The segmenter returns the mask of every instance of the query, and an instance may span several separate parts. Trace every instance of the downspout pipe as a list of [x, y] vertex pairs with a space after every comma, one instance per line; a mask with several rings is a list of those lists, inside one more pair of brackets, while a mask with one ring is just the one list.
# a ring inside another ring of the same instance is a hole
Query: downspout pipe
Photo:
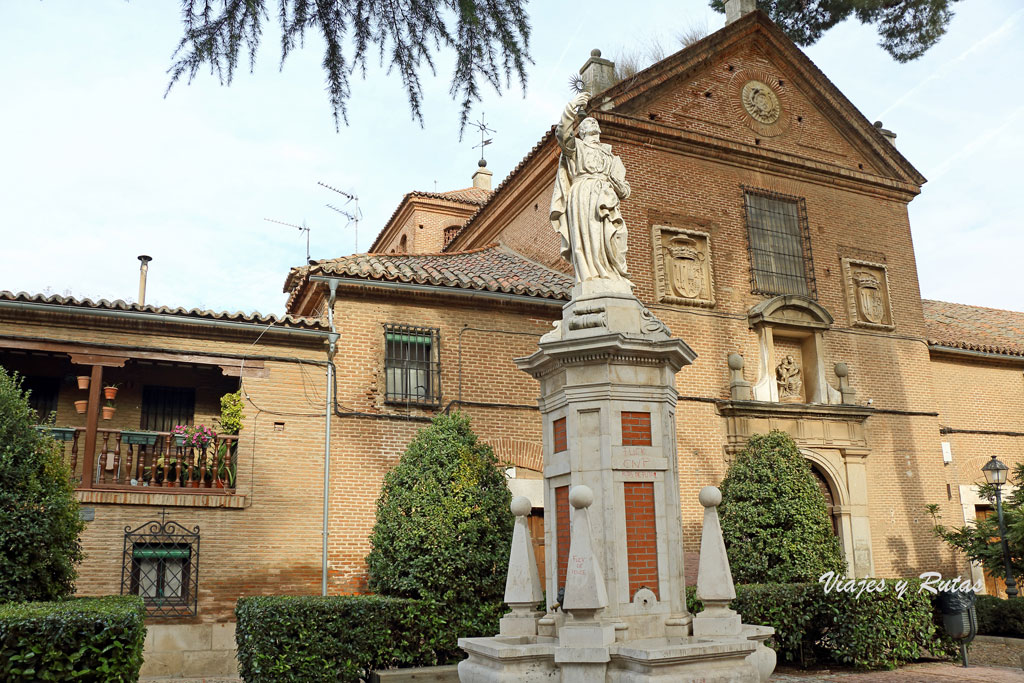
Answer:
[[322, 568], [321, 595], [326, 597], [328, 589], [328, 559], [330, 468], [331, 444], [331, 421], [334, 405], [334, 368], [333, 361], [339, 336], [335, 329], [333, 311], [338, 283], [335, 279], [327, 282], [330, 292], [327, 310], [329, 331], [328, 336], [328, 359], [326, 371], [325, 443], [324, 448], [323, 510], [322, 529]]

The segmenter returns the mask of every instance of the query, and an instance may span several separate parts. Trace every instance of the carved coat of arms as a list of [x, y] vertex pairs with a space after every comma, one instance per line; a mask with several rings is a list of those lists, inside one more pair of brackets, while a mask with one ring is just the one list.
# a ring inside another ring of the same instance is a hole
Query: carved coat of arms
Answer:
[[857, 289], [857, 299], [861, 314], [866, 321], [880, 325], [884, 320], [885, 313], [884, 302], [878, 278], [873, 274], [867, 271], [859, 271], [854, 274], [854, 279]]
[[705, 280], [704, 269], [704, 255], [697, 248], [697, 241], [687, 236], [680, 235], [672, 238], [667, 249], [669, 257], [666, 264], [673, 295], [684, 298], [698, 298], [701, 294]]

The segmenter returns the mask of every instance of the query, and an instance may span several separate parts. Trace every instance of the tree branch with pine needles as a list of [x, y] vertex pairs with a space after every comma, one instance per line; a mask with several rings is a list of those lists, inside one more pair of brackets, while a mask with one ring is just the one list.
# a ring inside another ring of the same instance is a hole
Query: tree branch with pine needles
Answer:
[[[281, 29], [281, 67], [294, 48], [302, 46], [307, 29], [320, 34], [325, 39], [323, 66], [329, 101], [336, 128], [348, 123], [348, 105], [351, 95], [350, 77], [358, 67], [365, 78], [367, 56], [375, 47], [380, 65], [401, 78], [413, 119], [423, 125], [421, 69], [426, 68], [436, 75], [435, 58], [443, 50], [454, 50], [456, 59], [449, 94], [460, 102], [460, 135], [468, 121], [471, 106], [481, 98], [481, 80], [500, 93], [516, 78], [525, 91], [527, 64], [532, 63], [528, 49], [530, 28], [523, 0], [279, 0], [276, 17]], [[205, 66], [223, 85], [231, 85], [243, 49], [252, 72], [264, 26], [270, 19], [266, 0], [182, 0], [183, 35], [172, 57], [166, 96], [180, 79], [190, 83]]]

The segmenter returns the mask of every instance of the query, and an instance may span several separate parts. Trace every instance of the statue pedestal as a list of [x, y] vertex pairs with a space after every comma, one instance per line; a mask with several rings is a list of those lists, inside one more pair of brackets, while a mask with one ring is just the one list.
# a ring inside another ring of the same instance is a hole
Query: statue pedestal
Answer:
[[693, 636], [692, 618], [686, 609], [675, 416], [676, 403], [675, 374], [696, 356], [682, 340], [671, 338], [666, 327], [628, 291], [589, 291], [584, 282], [577, 297], [563, 308], [563, 320], [541, 340], [539, 350], [516, 365], [540, 381], [544, 447], [546, 615], [538, 621], [537, 635], [460, 639], [459, 644], [470, 656], [458, 666], [462, 682], [538, 681], [638, 683], [642, 681], [758, 682], [757, 665], [748, 660], [759, 646], [758, 635], [745, 626], [727, 634]]

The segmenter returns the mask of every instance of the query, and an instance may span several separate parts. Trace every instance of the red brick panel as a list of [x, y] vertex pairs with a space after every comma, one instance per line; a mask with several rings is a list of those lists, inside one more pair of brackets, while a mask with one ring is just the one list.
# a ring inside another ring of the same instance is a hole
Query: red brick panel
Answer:
[[622, 446], [649, 446], [652, 444], [651, 437], [651, 417], [649, 412], [625, 412], [621, 412]]
[[642, 586], [650, 589], [660, 600], [658, 584], [657, 538], [655, 518], [654, 482], [624, 482], [625, 515], [629, 586], [629, 594], [631, 598]]
[[567, 450], [566, 418], [564, 417], [553, 421], [553, 452], [559, 452]]
[[[556, 538], [558, 570], [557, 586], [562, 589], [565, 585], [569, 557], [570, 539], [570, 524], [569, 517], [568, 486], [555, 487]], [[564, 423], [564, 418], [560, 421]]]

